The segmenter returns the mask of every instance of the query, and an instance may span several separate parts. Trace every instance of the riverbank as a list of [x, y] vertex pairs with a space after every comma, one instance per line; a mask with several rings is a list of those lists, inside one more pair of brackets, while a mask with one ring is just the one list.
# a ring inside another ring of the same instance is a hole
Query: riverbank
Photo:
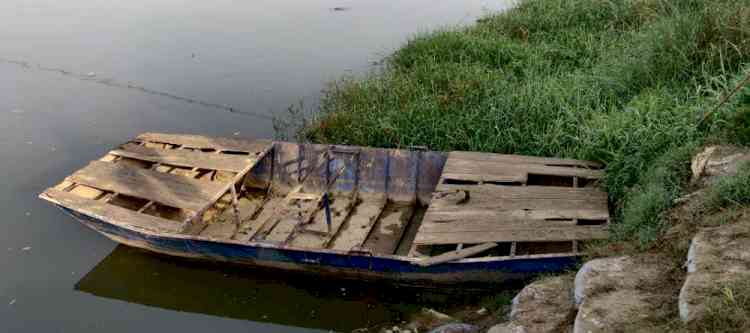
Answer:
[[[589, 248], [591, 258], [625, 253], [659, 253], [683, 260], [687, 247], [662, 246], [667, 231], [674, 226], [667, 213], [689, 188], [691, 158], [706, 144], [750, 145], [750, 92], [744, 88], [713, 112], [721, 100], [745, 78], [750, 57], [750, 4], [746, 1], [668, 0], [599, 1], [595, 0], [521, 0], [513, 10], [487, 16], [468, 28], [442, 30], [417, 36], [385, 60], [382, 68], [363, 77], [348, 77], [331, 83], [310, 123], [299, 132], [302, 137], [317, 142], [388, 147], [425, 146], [435, 150], [468, 150], [594, 160], [606, 164], [607, 178], [601, 185], [608, 191], [614, 215], [611, 240]], [[667, 241], [681, 244], [693, 237], [694, 231]]]

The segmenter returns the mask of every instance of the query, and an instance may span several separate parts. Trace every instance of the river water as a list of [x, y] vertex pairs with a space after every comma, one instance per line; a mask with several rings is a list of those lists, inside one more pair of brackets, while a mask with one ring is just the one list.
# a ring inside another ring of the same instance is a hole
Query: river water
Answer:
[[424, 305], [459, 303], [463, 295], [398, 289], [325, 280], [178, 260], [120, 246], [76, 223], [37, 198], [37, 194], [116, 145], [146, 130], [260, 138], [273, 137], [271, 118], [302, 99], [306, 105], [314, 105], [326, 81], [348, 74], [360, 75], [415, 33], [444, 26], [470, 24], [487, 10], [502, 10], [511, 1], [467, 0], [313, 0], [195, 1], [5, 0], [0, 3], [0, 172], [2, 176], [0, 232], [0, 332], [145, 332], [158, 331], [203, 332], [224, 331], [277, 332], [345, 331], [401, 319]]

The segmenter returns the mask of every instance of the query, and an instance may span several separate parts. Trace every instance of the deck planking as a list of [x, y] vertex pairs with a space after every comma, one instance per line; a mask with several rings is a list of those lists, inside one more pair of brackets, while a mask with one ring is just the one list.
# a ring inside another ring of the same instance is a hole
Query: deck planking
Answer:
[[313, 199], [311, 200], [293, 200], [286, 205], [282, 212], [280, 212], [281, 216], [276, 216], [279, 220], [266, 236], [265, 239], [270, 241], [279, 242], [286, 242], [298, 226], [306, 222], [307, 219], [318, 210], [318, 199]]
[[479, 183], [515, 183], [526, 184], [529, 180], [529, 175], [561, 177], [572, 177], [595, 180], [604, 177], [604, 172], [600, 169], [602, 165], [596, 162], [551, 158], [469, 152], [450, 152], [441, 176], [444, 181], [467, 181]]
[[376, 254], [384, 254], [389, 255], [394, 254], [398, 246], [404, 231], [410, 220], [414, 212], [413, 206], [406, 204], [389, 203], [384, 210], [363, 246]]
[[[451, 152], [446, 161], [441, 182], [433, 193], [433, 198], [414, 241], [415, 245], [440, 245], [488, 242], [558, 242], [606, 238], [609, 218], [607, 193], [595, 188], [578, 188], [578, 179], [601, 179], [604, 174], [599, 163], [575, 160], [467, 152]], [[560, 177], [570, 177], [572, 187], [557, 186], [533, 185], [527, 186], [530, 175]], [[448, 184], [445, 180], [473, 181], [477, 184]], [[515, 183], [523, 186], [498, 185], [491, 182], [506, 183]]]
[[118, 149], [108, 152], [113, 155], [142, 160], [157, 163], [185, 167], [236, 172], [240, 172], [247, 166], [255, 163], [255, 159], [240, 155], [217, 154], [186, 150], [176, 149], [164, 149], [144, 147], [145, 146], [129, 143], [123, 145]]
[[491, 181], [504, 182], [518, 182], [525, 183], [529, 174], [568, 177], [576, 177], [588, 179], [601, 179], [605, 173], [601, 170], [595, 170], [575, 167], [555, 166], [551, 166], [539, 164], [517, 164], [499, 163], [469, 160], [453, 160], [449, 158], [446, 163], [442, 177], [445, 179], [452, 179], [491, 182]]
[[371, 230], [386, 206], [386, 199], [383, 197], [378, 199], [365, 200], [356, 205], [347, 223], [344, 224], [336, 237], [330, 242], [330, 248], [337, 250], [346, 251], [362, 246], [366, 240]]
[[609, 218], [606, 193], [593, 188], [575, 188], [532, 186], [511, 186], [481, 185], [465, 186], [441, 184], [435, 194], [425, 220], [436, 223], [494, 220], [510, 222], [520, 219], [571, 219], [604, 220]]
[[429, 245], [470, 243], [495, 242], [522, 242], [526, 241], [543, 242], [559, 242], [577, 240], [606, 239], [608, 236], [608, 229], [607, 225], [585, 226], [582, 225], [573, 227], [520, 228], [492, 231], [469, 231], [444, 233], [426, 232], [420, 232], [415, 240], [415, 245]]
[[[343, 223], [352, 205], [352, 199], [346, 196], [338, 196], [333, 198], [332, 202], [330, 203], [331, 217], [332, 230], [337, 230]], [[324, 209], [319, 209], [311, 222], [311, 223], [304, 226], [304, 229], [307, 230], [320, 233], [324, 233], [328, 232], [328, 228]]]
[[147, 141], [161, 143], [166, 143], [194, 149], [211, 149], [219, 151], [242, 152], [253, 154], [260, 154], [268, 150], [273, 142], [266, 140], [257, 140], [249, 141], [227, 138], [215, 138], [196, 135], [173, 134], [157, 133], [145, 133], [138, 136], [135, 140], [142, 141]]
[[272, 196], [265, 201], [258, 216], [253, 219], [247, 220], [242, 223], [236, 236], [235, 237], [236, 240], [245, 241], [250, 241], [260, 230], [264, 223], [274, 215], [279, 206], [281, 206], [284, 202], [284, 198], [279, 196]]
[[482, 153], [478, 152], [460, 151], [453, 151], [449, 153], [449, 158], [453, 160], [461, 160], [481, 162], [499, 163], [508, 164], [536, 164], [550, 166], [562, 166], [577, 167], [593, 169], [599, 169], [603, 167], [601, 163], [590, 161], [542, 157], [515, 155]]
[[42, 196], [63, 206], [74, 211], [102, 219], [111, 223], [127, 227], [134, 227], [151, 231], [156, 232], [179, 233], [182, 229], [182, 223], [140, 213], [125, 208], [86, 198], [70, 193], [51, 188], [44, 192]]
[[[487, 242], [541, 241], [562, 241], [606, 238], [609, 215], [606, 193], [594, 188], [572, 188], [548, 186], [451, 185], [440, 183], [414, 242], [418, 245], [453, 244]], [[599, 225], [580, 225], [575, 222], [581, 220], [599, 221]]]
[[139, 169], [116, 163], [93, 161], [89, 165], [70, 176], [69, 180], [79, 184], [149, 200], [174, 207], [192, 210], [200, 209], [212, 201], [212, 197], [222, 189], [222, 184], [215, 183], [146, 169]]
[[328, 233], [328, 228], [324, 209], [318, 210], [310, 224], [304, 225], [299, 232], [296, 232], [289, 243], [292, 246], [308, 248], [325, 248], [333, 237], [339, 230], [349, 216], [352, 208], [352, 199], [347, 196], [340, 196], [334, 198], [330, 205], [331, 215], [331, 234]]
[[[224, 207], [225, 209], [221, 212], [220, 216], [210, 223], [200, 232], [200, 236], [223, 239], [231, 239], [238, 231], [236, 226], [234, 213], [231, 207]], [[249, 220], [262, 205], [263, 201], [263, 197], [255, 197], [251, 198], [245, 197], [239, 197], [238, 202], [239, 220], [244, 221]]]

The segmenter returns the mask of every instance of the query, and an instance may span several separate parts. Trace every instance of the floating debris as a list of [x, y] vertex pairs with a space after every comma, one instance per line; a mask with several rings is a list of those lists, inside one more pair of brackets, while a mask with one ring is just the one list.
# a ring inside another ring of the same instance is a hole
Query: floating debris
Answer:
[[20, 250], [24, 251], [28, 251], [32, 249], [32, 248], [31, 246], [28, 246], [24, 247]]
[[16, 299], [12, 299], [9, 303], [9, 306], [11, 306], [16, 303]]
[[18, 114], [25, 113], [25, 111], [21, 109], [12, 109], [11, 112], [12, 113]]
[[87, 76], [90, 77], [95, 77], [96, 75], [96, 73], [94, 72], [91, 72], [87, 73]]
[[331, 8], [331, 11], [347, 11], [351, 9], [350, 7], [335, 7]]

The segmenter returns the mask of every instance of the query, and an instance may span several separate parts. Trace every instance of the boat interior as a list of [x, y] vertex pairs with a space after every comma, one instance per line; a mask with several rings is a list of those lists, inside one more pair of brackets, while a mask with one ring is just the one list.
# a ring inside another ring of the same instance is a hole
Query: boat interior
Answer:
[[607, 194], [596, 185], [604, 175], [601, 164], [586, 161], [470, 152], [436, 152], [419, 149], [391, 149], [216, 138], [192, 135], [145, 133], [121, 145], [41, 194], [42, 198], [64, 207], [118, 225], [158, 234], [180, 234], [205, 239], [253, 244], [263, 243], [281, 247], [364, 253], [381, 256], [395, 255], [421, 258], [427, 265], [463, 258], [497, 257], [577, 253], [583, 242], [607, 237], [609, 218]]

